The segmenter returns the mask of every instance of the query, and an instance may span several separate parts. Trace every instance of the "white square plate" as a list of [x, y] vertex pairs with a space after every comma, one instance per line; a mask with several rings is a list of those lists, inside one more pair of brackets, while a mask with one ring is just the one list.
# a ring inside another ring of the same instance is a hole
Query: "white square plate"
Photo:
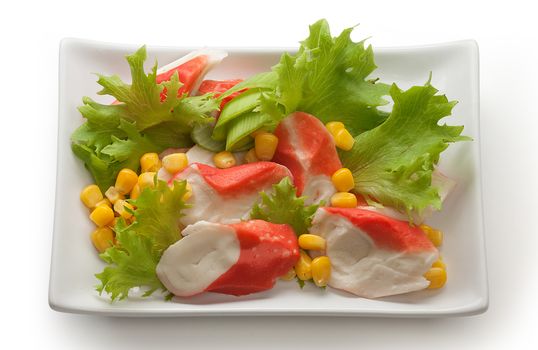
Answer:
[[[445, 232], [445, 242], [441, 251], [447, 264], [448, 282], [444, 288], [434, 291], [424, 291], [374, 300], [363, 299], [329, 288], [325, 291], [308, 286], [301, 291], [296, 283], [279, 281], [273, 290], [244, 297], [237, 297], [207, 293], [190, 299], [165, 302], [162, 297], [135, 298], [111, 304], [105, 297], [99, 297], [94, 288], [97, 283], [94, 274], [101, 271], [103, 266], [89, 240], [92, 224], [88, 218], [88, 213], [79, 200], [79, 191], [93, 180], [70, 149], [70, 134], [84, 121], [77, 110], [83, 95], [98, 99], [96, 77], [89, 73], [118, 74], [126, 80], [129, 76], [128, 66], [123, 56], [136, 50], [134, 46], [108, 44], [66, 38], [60, 47], [58, 161], [55, 218], [50, 281], [49, 302], [53, 309], [68, 312], [131, 316], [253, 315], [332, 315], [424, 317], [477, 314], [486, 311], [488, 304], [488, 297], [482, 213], [479, 141], [479, 102], [478, 49], [474, 40], [418, 47], [375, 49], [378, 68], [373, 74], [385, 82], [396, 82], [402, 88], [424, 83], [428, 78], [429, 71], [433, 72], [432, 84], [451, 99], [459, 101], [447, 123], [465, 125], [464, 133], [474, 138], [474, 142], [461, 142], [451, 146], [442, 156], [440, 169], [458, 182], [458, 186], [445, 202], [443, 211], [428, 221]], [[229, 57], [208, 75], [209, 78], [243, 78], [268, 69], [277, 62], [283, 49], [236, 49], [229, 50]], [[157, 57], [164, 65], [191, 51], [184, 48], [150, 47], [147, 70]]]

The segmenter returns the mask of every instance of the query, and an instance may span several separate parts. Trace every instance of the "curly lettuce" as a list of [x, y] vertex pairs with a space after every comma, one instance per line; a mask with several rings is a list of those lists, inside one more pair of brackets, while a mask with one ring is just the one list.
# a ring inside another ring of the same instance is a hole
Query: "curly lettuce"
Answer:
[[350, 37], [353, 28], [347, 28], [337, 37], [332, 37], [327, 20], [321, 20], [310, 26], [310, 34], [301, 44], [297, 54], [284, 53], [278, 64], [273, 67], [271, 72], [259, 74], [239, 84], [219, 98], [225, 98], [230, 94], [244, 88], [255, 90], [248, 96], [258, 98], [245, 104], [246, 97], [233, 99], [227, 104], [222, 113], [226, 117], [218, 120], [213, 136], [217, 139], [226, 139], [229, 150], [250, 132], [262, 127], [273, 128], [286, 116], [296, 111], [311, 113], [325, 123], [332, 121], [342, 121], [353, 135], [369, 130], [381, 124], [389, 114], [377, 108], [387, 103], [383, 96], [388, 95], [390, 86], [368, 78], [376, 68], [372, 46], [365, 46], [364, 41], [353, 42]]
[[[72, 133], [71, 137], [73, 153], [83, 161], [99, 187], [104, 191], [113, 184], [117, 174], [121, 169], [126, 167], [136, 171], [138, 167], [138, 160], [142, 154], [149, 152], [160, 152], [169, 147], [190, 147], [193, 143], [190, 134], [195, 126], [208, 124], [215, 120], [210, 114], [218, 108], [218, 101], [210, 94], [199, 96], [189, 96], [185, 94], [178, 94], [182, 86], [176, 71], [169, 81], [157, 83], [157, 62], [147, 75], [144, 71], [143, 64], [147, 57], [145, 47], [142, 47], [133, 54], [126, 57], [131, 72], [132, 84], [126, 84], [118, 75], [108, 76], [98, 75], [98, 82], [102, 87], [99, 95], [109, 95], [115, 98], [117, 102], [109, 105], [99, 103], [88, 97], [83, 98], [83, 105], [77, 109], [87, 121]], [[167, 94], [162, 94], [165, 89]]]
[[435, 209], [440, 209], [441, 203], [438, 191], [432, 184], [432, 173], [441, 153], [452, 143], [471, 139], [461, 135], [464, 126], [439, 125], [439, 121], [450, 115], [456, 102], [450, 101], [443, 95], [437, 95], [438, 91], [429, 82], [422, 86], [415, 86], [405, 91], [393, 84], [389, 92], [394, 102], [393, 110], [385, 122], [377, 127], [356, 136], [353, 148], [349, 151], [340, 151], [340, 158], [344, 166], [352, 171], [355, 182], [355, 191], [360, 194], [372, 205], [380, 205], [389, 206], [406, 213], [419, 212], [430, 206]]
[[176, 181], [173, 186], [168, 186], [166, 182], [157, 180], [154, 188], [145, 188], [136, 200], [128, 200], [136, 208], [131, 211], [135, 220], [128, 226], [124, 220], [119, 220], [114, 229], [116, 233], [116, 243], [99, 256], [108, 264], [101, 273], [95, 274], [101, 283], [96, 289], [100, 294], [104, 292], [109, 294], [112, 301], [125, 299], [132, 288], [138, 287], [146, 289], [143, 296], [148, 296], [159, 290], [166, 292], [156, 273], [156, 268], [164, 250], [181, 238], [179, 219], [182, 215], [182, 210], [188, 208], [183, 199], [187, 191], [185, 181]]
[[260, 204], [255, 204], [250, 215], [251, 219], [259, 219], [278, 224], [287, 224], [291, 226], [297, 236], [308, 232], [308, 229], [311, 227], [313, 216], [319, 206], [315, 205], [305, 206], [305, 197], [297, 197], [296, 193], [296, 189], [292, 184], [289, 177], [286, 177], [277, 184], [273, 185], [273, 194], [268, 196], [265, 192], [261, 192], [261, 196], [262, 200]]

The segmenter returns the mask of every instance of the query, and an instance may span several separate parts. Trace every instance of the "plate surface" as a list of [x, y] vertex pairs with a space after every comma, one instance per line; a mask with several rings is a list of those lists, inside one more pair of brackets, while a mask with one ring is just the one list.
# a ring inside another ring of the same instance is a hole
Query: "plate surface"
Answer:
[[[92, 71], [104, 74], [119, 74], [124, 80], [130, 76], [124, 56], [135, 51], [138, 47], [101, 43], [65, 38], [60, 47], [58, 160], [54, 231], [49, 292], [49, 303], [54, 310], [66, 312], [132, 316], [254, 315], [310, 315], [427, 317], [476, 314], [486, 311], [488, 304], [488, 296], [483, 227], [479, 142], [479, 101], [478, 48], [473, 40], [417, 47], [375, 49], [376, 62], [379, 67], [373, 74], [386, 82], [395, 81], [402, 89], [427, 81], [429, 72], [433, 73], [432, 84], [451, 99], [460, 101], [453, 111], [453, 116], [445, 120], [447, 124], [465, 125], [464, 133], [475, 140], [456, 144], [443, 153], [440, 168], [444, 173], [457, 181], [458, 186], [445, 202], [443, 211], [434, 215], [428, 222], [444, 231], [445, 239], [441, 252], [447, 265], [448, 281], [444, 288], [436, 291], [424, 291], [374, 300], [363, 299], [329, 288], [325, 291], [307, 285], [302, 291], [295, 282], [279, 281], [273, 290], [239, 298], [225, 295], [207, 294], [192, 298], [165, 302], [162, 297], [134, 298], [113, 304], [93, 290], [97, 282], [94, 274], [102, 270], [103, 266], [90, 242], [89, 235], [93, 228], [86, 209], [79, 200], [79, 191], [93, 180], [70, 149], [70, 134], [84, 121], [77, 110], [83, 96], [89, 96], [101, 102], [111, 102], [95, 94], [99, 89]], [[208, 74], [208, 79], [243, 78], [268, 69], [278, 61], [283, 48], [236, 49], [227, 50], [230, 57]], [[185, 48], [150, 47], [148, 51], [147, 70], [157, 57], [163, 65], [191, 51]]]

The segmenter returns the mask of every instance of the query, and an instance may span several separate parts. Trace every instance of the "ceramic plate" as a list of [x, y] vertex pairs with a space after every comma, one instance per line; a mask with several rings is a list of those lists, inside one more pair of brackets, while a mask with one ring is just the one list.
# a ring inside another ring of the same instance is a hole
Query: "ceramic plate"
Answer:
[[[208, 293], [196, 297], [167, 302], [161, 297], [135, 298], [111, 304], [107, 298], [99, 297], [94, 288], [97, 283], [94, 274], [102, 270], [103, 266], [90, 242], [89, 235], [93, 228], [86, 209], [79, 200], [79, 191], [92, 181], [88, 172], [70, 150], [70, 134], [84, 121], [77, 110], [83, 96], [90, 96], [100, 101], [110, 102], [95, 94], [99, 90], [94, 73], [117, 74], [126, 79], [130, 76], [124, 56], [135, 51], [135, 46], [109, 44], [73, 39], [67, 39], [61, 42], [59, 74], [59, 128], [55, 218], [49, 294], [50, 305], [55, 310], [67, 312], [130, 316], [254, 315], [327, 315], [428, 317], [477, 314], [487, 310], [488, 297], [482, 214], [479, 133], [479, 91], [478, 48], [473, 40], [417, 47], [387, 48], [376, 48], [376, 61], [379, 67], [374, 74], [386, 82], [394, 81], [404, 88], [427, 81], [429, 73], [433, 73], [432, 84], [451, 99], [459, 101], [447, 123], [465, 125], [464, 133], [475, 140], [456, 144], [443, 153], [440, 168], [444, 173], [457, 181], [457, 187], [444, 204], [444, 209], [429, 220], [430, 224], [443, 230], [446, 237], [441, 252], [447, 265], [448, 281], [445, 287], [439, 290], [429, 290], [374, 300], [364, 299], [329, 288], [325, 291], [309, 286], [301, 291], [296, 283], [279, 281], [273, 290], [244, 297], [237, 297]], [[229, 56], [206, 77], [215, 79], [244, 78], [268, 69], [277, 62], [284, 49], [274, 48], [227, 49]], [[184, 48], [164, 47], [148, 47], [148, 67], [156, 58], [165, 65], [192, 50]]]

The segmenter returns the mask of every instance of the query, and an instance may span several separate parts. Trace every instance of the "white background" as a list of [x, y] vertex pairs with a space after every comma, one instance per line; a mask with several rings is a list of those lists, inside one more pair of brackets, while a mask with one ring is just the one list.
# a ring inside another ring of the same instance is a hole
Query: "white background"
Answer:
[[[536, 250], [538, 243], [538, 176], [538, 107], [538, 80], [537, 17], [529, 2], [513, 1], [475, 3], [470, 1], [379, 1], [357, 2], [323, 1], [319, 5], [312, 1], [222, 1], [218, 4], [207, 1], [132, 1], [119, 2], [94, 0], [81, 2], [74, 1], [4, 2], [0, 6], [0, 194], [0, 257], [1, 261], [0, 310], [1, 327], [0, 348], [69, 349], [187, 349], [194, 348], [273, 349], [301, 348], [426, 349], [530, 349], [538, 346], [538, 267]], [[322, 17], [327, 18], [335, 32], [360, 22], [356, 40], [369, 35], [374, 46], [410, 45], [473, 38], [480, 44], [482, 153], [486, 236], [490, 285], [490, 308], [485, 314], [468, 318], [438, 319], [284, 318], [120, 319], [62, 314], [49, 310], [47, 296], [53, 214], [56, 153], [58, 44], [61, 38], [68, 36], [137, 44], [188, 46], [292, 46], [307, 34], [307, 25]]]

